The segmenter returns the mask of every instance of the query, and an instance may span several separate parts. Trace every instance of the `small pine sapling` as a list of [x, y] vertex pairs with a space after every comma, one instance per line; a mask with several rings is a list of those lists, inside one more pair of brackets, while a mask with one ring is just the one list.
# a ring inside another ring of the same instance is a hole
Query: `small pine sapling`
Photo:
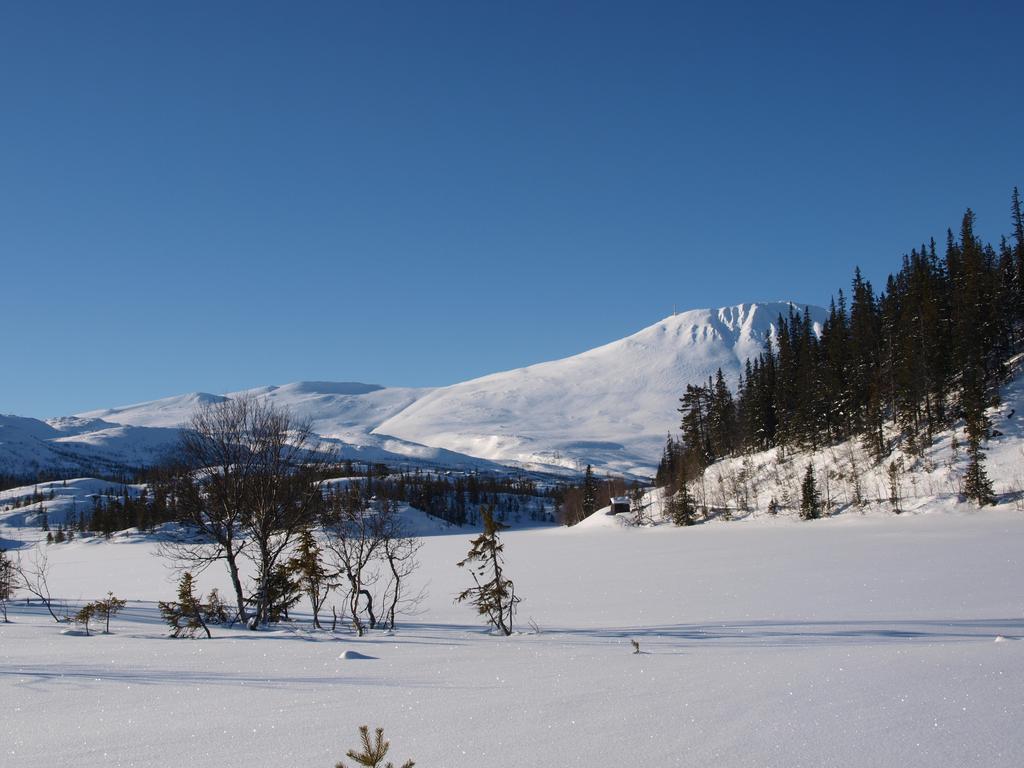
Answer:
[[96, 603], [86, 603], [75, 615], [73, 618], [74, 623], [82, 624], [85, 630], [85, 635], [90, 636], [89, 622], [96, 615]]
[[118, 614], [127, 605], [126, 601], [115, 597], [113, 593], [108, 591], [107, 598], [95, 602], [96, 614], [104, 619], [105, 623], [104, 633], [109, 635], [109, 625], [111, 616]]
[[160, 601], [158, 604], [161, 615], [172, 631], [172, 637], [185, 637], [194, 638], [201, 628], [209, 639], [211, 634], [202, 615], [202, 607], [194, 596], [193, 589], [193, 578], [191, 573], [185, 572], [178, 583], [178, 602], [168, 602]]
[[201, 606], [202, 610], [203, 616], [207, 624], [226, 624], [228, 620], [227, 606], [221, 597], [217, 588], [213, 588], [208, 595], [205, 603]]
[[[375, 731], [375, 740], [371, 743], [368, 726], [359, 726], [360, 735], [362, 742], [362, 752], [350, 750], [345, 755], [357, 764], [356, 765], [368, 768], [394, 768], [394, 764], [389, 762], [384, 765], [383, 761], [391, 744], [383, 738], [383, 729], [378, 727]], [[408, 760], [400, 768], [413, 768], [415, 764], [412, 760]], [[338, 762], [335, 768], [347, 768], [343, 762]]]

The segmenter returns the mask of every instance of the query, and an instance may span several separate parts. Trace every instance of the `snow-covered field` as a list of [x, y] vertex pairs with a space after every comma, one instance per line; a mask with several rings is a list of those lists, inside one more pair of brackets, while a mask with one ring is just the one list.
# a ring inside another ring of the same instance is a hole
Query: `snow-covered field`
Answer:
[[[265, 633], [214, 626], [213, 640], [169, 640], [155, 602], [174, 598], [174, 574], [157, 554], [157, 537], [130, 532], [45, 546], [43, 509], [52, 528], [91, 506], [93, 495], [124, 490], [87, 477], [0, 491], [0, 546], [45, 547], [51, 565], [50, 587], [62, 612], [112, 592], [131, 601], [108, 635], [83, 636], [22, 599], [10, 604], [10, 624], [0, 625], [0, 767], [101, 766], [333, 766], [356, 741], [358, 725], [384, 726], [397, 764], [412, 756], [419, 766], [897, 766], [1019, 766], [1024, 757], [1024, 404], [1020, 358], [1000, 404], [989, 411], [994, 431], [985, 456], [999, 505], [979, 512], [960, 498], [965, 461], [963, 429], [944, 431], [920, 451], [895, 440], [893, 454], [876, 466], [856, 440], [818, 451], [782, 455], [778, 450], [718, 462], [692, 491], [711, 521], [685, 530], [665, 524], [636, 528], [600, 512], [572, 529], [543, 527], [505, 532], [508, 571], [523, 598], [516, 635], [506, 638], [487, 634], [470, 608], [452, 602], [469, 577], [454, 564], [465, 555], [472, 530], [453, 528], [406, 506], [400, 512], [424, 542], [412, 587], [428, 596], [393, 634], [313, 631], [307, 611]], [[678, 371], [734, 363], [772, 331], [769, 322], [749, 314], [686, 313], [612, 345], [573, 358], [435, 390], [401, 390], [320, 382], [266, 388], [256, 393], [311, 419], [367, 461], [390, 456], [490, 467], [489, 459], [550, 466], [596, 455], [604, 467], [638, 468], [631, 458], [659, 446], [677, 393]], [[46, 422], [0, 418], [0, 450], [32, 460], [113, 461], [124, 446], [157, 454], [197, 402], [190, 396]], [[810, 523], [796, 519], [800, 479], [811, 463], [828, 517]], [[546, 403], [569, 402], [592, 418], [574, 426], [530, 405], [535, 397]], [[211, 568], [197, 577], [199, 590], [227, 589], [227, 575]], [[622, 407], [638, 386], [633, 426], [601, 415]], [[531, 416], [514, 424], [496, 404], [510, 402]], [[657, 521], [663, 492], [648, 492], [648, 514]], [[594, 410], [607, 384], [625, 395]], [[630, 378], [633, 370], [660, 371], [658, 380]]]
[[[358, 725], [384, 726], [396, 763], [412, 756], [419, 766], [902, 766], [1019, 766], [1024, 743], [1024, 515], [1005, 510], [893, 516], [846, 515], [805, 524], [783, 517], [683, 529], [598, 526], [506, 532], [508, 571], [522, 597], [518, 634], [506, 639], [484, 633], [470, 608], [452, 604], [468, 575], [454, 565], [469, 547], [467, 534], [427, 536], [416, 581], [430, 593], [419, 615], [407, 617], [394, 635], [311, 632], [304, 620], [265, 634], [215, 628], [213, 640], [168, 640], [153, 601], [173, 598], [172, 576], [146, 539], [87, 540], [49, 547], [54, 595], [73, 603], [113, 592], [132, 601], [107, 636], [66, 634], [38, 607], [11, 606], [12, 624], [0, 625], [1, 765], [22, 768], [55, 766], [332, 766], [356, 742]], [[206, 591], [223, 575], [207, 571], [198, 583]], [[346, 650], [373, 658], [342, 659]]]

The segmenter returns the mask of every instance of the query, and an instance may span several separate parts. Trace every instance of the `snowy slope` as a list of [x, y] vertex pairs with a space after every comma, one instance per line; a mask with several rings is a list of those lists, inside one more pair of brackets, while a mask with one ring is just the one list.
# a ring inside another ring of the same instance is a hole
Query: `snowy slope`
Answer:
[[[677, 402], [687, 383], [702, 383], [721, 368], [733, 386], [746, 360], [759, 354], [767, 338], [775, 333], [777, 317], [789, 313], [789, 303], [741, 304], [715, 310], [694, 310], [672, 316], [629, 337], [565, 359], [500, 373], [432, 391], [377, 427], [376, 431], [497, 461], [537, 467], [557, 465], [579, 468], [587, 462], [613, 471], [649, 474], [658, 460], [667, 432], [675, 426]], [[819, 324], [826, 318], [824, 310], [811, 307], [812, 319]]]
[[225, 400], [224, 396], [200, 392], [195, 392], [187, 394], [115, 408], [97, 410], [79, 414], [79, 418], [87, 420], [92, 419], [136, 426], [159, 427], [177, 427], [186, 422], [197, 407]]
[[[968, 468], [967, 439], [962, 421], [934, 435], [931, 445], [909, 446], [889, 422], [884, 430], [892, 451], [879, 463], [874, 462], [860, 439], [856, 438], [815, 450], [787, 451], [775, 448], [762, 452], [720, 460], [708, 467], [703, 477], [690, 483], [690, 492], [698, 509], [708, 509], [708, 518], [698, 517], [701, 522], [798, 520], [802, 485], [807, 466], [811, 467], [826, 517], [843, 516], [891, 517], [943, 513], [972, 513], [978, 506], [964, 497], [964, 478]], [[984, 465], [995, 497], [994, 509], [1018, 514], [1024, 511], [1024, 353], [1009, 361], [1010, 379], [999, 391], [999, 403], [986, 410], [991, 426], [991, 437], [983, 446]], [[606, 507], [580, 523], [575, 529], [628, 527], [635, 524], [632, 513], [608, 517]], [[669, 524], [664, 515], [665, 498], [663, 489], [650, 489], [644, 499], [645, 524]], [[769, 513], [773, 500], [777, 506], [775, 514]]]
[[0, 473], [15, 475], [36, 473], [44, 469], [63, 472], [106, 473], [128, 466], [133, 467], [152, 464], [159, 461], [176, 443], [178, 430], [117, 424], [94, 419], [85, 420], [72, 417], [56, 419], [47, 422], [36, 419], [0, 415]]

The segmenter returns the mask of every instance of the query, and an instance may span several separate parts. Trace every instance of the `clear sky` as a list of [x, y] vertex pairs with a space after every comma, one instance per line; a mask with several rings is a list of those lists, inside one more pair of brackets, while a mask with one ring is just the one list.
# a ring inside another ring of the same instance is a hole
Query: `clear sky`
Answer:
[[971, 205], [987, 240], [1009, 231], [1010, 189], [1024, 185], [1024, 109], [1021, 57], [1024, 4], [1009, 2], [912, 3], [459, 2], [6, 2], [0, 13], [0, 412], [46, 417], [198, 390], [217, 392], [302, 379], [353, 380], [392, 385], [437, 385], [566, 355], [630, 334], [679, 309], [778, 299], [825, 304], [859, 264], [876, 283], [921, 239], [943, 235]]

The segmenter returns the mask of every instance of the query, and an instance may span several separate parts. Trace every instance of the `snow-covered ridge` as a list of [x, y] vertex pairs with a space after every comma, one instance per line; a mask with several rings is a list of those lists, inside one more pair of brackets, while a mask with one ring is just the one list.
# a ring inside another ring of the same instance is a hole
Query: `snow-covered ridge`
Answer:
[[[577, 470], [589, 463], [606, 470], [644, 475], [652, 473], [668, 430], [673, 429], [678, 398], [687, 384], [704, 382], [720, 368], [734, 384], [746, 360], [759, 354], [768, 338], [775, 336], [778, 316], [803, 311], [803, 305], [774, 301], [676, 313], [630, 336], [566, 358], [494, 374], [440, 388], [385, 387], [357, 382], [306, 381], [245, 390], [311, 421], [316, 432], [337, 443], [344, 456], [359, 460], [392, 462], [411, 461], [460, 466], [491, 466], [491, 462], [543, 470]], [[84, 467], [91, 461], [142, 464], [157, 460], [174, 442], [178, 431], [198, 406], [241, 394], [192, 393], [43, 421], [10, 417], [0, 423], [0, 472], [28, 472], [48, 467]], [[809, 307], [817, 327], [826, 319], [824, 309]]]

